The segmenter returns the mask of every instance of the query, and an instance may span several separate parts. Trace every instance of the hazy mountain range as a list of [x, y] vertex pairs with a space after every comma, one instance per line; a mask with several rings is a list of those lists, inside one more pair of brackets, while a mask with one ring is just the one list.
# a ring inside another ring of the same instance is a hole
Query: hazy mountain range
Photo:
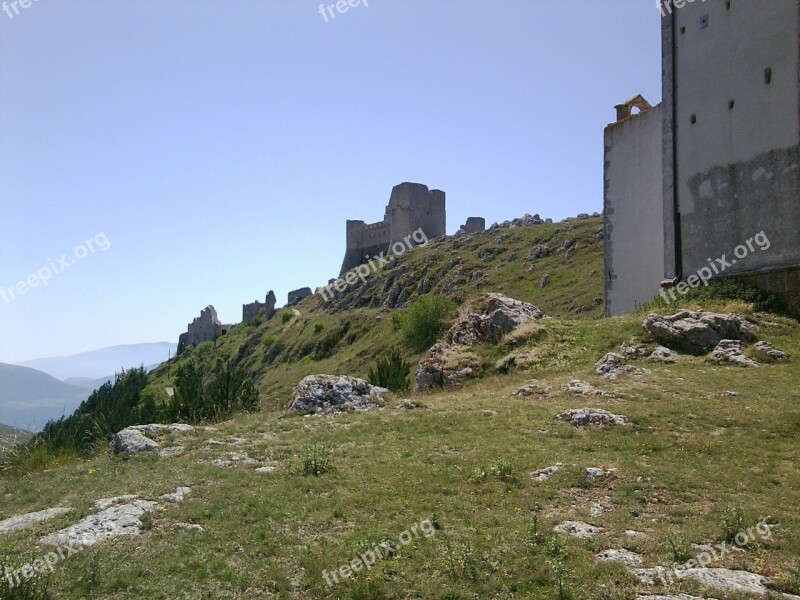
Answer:
[[41, 358], [14, 365], [0, 363], [0, 423], [25, 430], [39, 431], [48, 420], [71, 414], [93, 391], [123, 369], [145, 366], [149, 369], [159, 364], [175, 352], [177, 345], [169, 342], [115, 346], [78, 354], [72, 356]]

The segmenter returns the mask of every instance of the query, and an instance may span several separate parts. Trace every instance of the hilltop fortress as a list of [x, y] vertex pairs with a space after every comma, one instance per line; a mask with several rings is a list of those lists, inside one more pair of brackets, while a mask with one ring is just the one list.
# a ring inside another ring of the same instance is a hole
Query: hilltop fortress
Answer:
[[[356, 220], [347, 220], [346, 225], [346, 250], [340, 275], [364, 263], [371, 256], [392, 254], [392, 245], [401, 242], [405, 250], [417, 244], [418, 240], [414, 233], [421, 229], [426, 240], [446, 236], [445, 191], [431, 190], [424, 184], [405, 182], [393, 188], [383, 221], [369, 224]], [[229, 331], [233, 324], [222, 324], [219, 320], [215, 308], [210, 304], [187, 327], [187, 331], [179, 336], [179, 346], [194, 345], [215, 340]], [[276, 312], [276, 298], [273, 291], [269, 291], [264, 302], [256, 301], [242, 306], [242, 323], [249, 324], [263, 311], [264, 319], [270, 320]], [[481, 217], [470, 217], [455, 235], [478, 233], [485, 230], [485, 220]], [[288, 293], [287, 306], [292, 306], [313, 294], [311, 288], [304, 287]]]
[[382, 254], [390, 254], [392, 245], [397, 242], [402, 242], [418, 229], [422, 229], [429, 240], [446, 235], [446, 221], [445, 192], [440, 190], [429, 190], [426, 185], [406, 182], [394, 187], [382, 221], [368, 224], [360, 220], [346, 220], [346, 250], [340, 273], [340, 277], [353, 268], [365, 262], [368, 257]]

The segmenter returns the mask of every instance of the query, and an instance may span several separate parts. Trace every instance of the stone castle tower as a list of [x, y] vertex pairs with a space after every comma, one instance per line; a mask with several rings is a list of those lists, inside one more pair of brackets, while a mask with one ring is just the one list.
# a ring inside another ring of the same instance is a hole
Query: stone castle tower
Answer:
[[429, 240], [446, 235], [446, 221], [445, 192], [438, 190], [430, 190], [423, 184], [406, 182], [394, 187], [385, 212], [384, 220], [376, 223], [366, 224], [359, 220], [348, 220], [346, 225], [347, 237], [347, 245], [340, 275], [365, 262], [367, 256], [374, 256], [383, 253], [388, 254], [393, 243], [402, 242], [415, 231], [421, 228]]

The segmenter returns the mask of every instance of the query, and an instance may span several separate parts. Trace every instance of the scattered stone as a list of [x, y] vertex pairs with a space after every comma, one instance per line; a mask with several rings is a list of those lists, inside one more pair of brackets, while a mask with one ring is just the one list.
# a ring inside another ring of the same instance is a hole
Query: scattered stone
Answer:
[[694, 580], [705, 586], [727, 592], [756, 594], [765, 597], [769, 591], [765, 584], [769, 581], [764, 576], [740, 570], [733, 570], [722, 568], [692, 568], [683, 571], [683, 577]]
[[641, 595], [637, 596], [637, 600], [716, 600], [712, 598], [705, 599], [701, 597], [692, 596], [685, 594], [680, 594], [678, 595]]
[[224, 442], [213, 439], [209, 439], [211, 440], [206, 441], [204, 445], [209, 447], [213, 447], [224, 446], [225, 444]]
[[646, 533], [640, 532], [633, 530], [626, 530], [624, 533], [626, 536], [635, 539], [648, 539], [649, 537]]
[[624, 342], [620, 344], [619, 350], [622, 355], [628, 358], [633, 358], [643, 356], [646, 352], [646, 347], [642, 344], [626, 345]]
[[130, 455], [157, 451], [160, 447], [158, 443], [142, 434], [141, 430], [131, 427], [122, 430], [116, 434], [110, 443], [108, 449], [109, 458], [118, 455]]
[[136, 425], [128, 427], [127, 429], [137, 430], [149, 436], [154, 436], [164, 432], [171, 431], [185, 433], [194, 431], [194, 427], [188, 424], [175, 423], [171, 424], [156, 424]]
[[602, 516], [605, 512], [605, 507], [597, 502], [591, 502], [589, 509], [590, 516], [593, 518], [598, 518]]
[[658, 346], [653, 350], [647, 358], [648, 361], [656, 362], [660, 362], [664, 363], [671, 364], [676, 362], [675, 355], [673, 351], [663, 346]]
[[561, 388], [566, 392], [577, 395], [596, 395], [601, 396], [605, 394], [601, 391], [596, 389], [588, 383], [576, 379], [575, 378]]
[[641, 567], [643, 563], [642, 557], [636, 553], [626, 549], [608, 549], [598, 554], [597, 558], [602, 561], [607, 562], [619, 562], [631, 567]]
[[198, 524], [186, 523], [179, 522], [174, 524], [175, 529], [180, 531], [202, 533], [206, 531], [202, 526]]
[[493, 410], [482, 410], [481, 412], [481, 416], [490, 418], [498, 415], [498, 412]]
[[530, 261], [535, 261], [546, 257], [550, 255], [550, 250], [549, 246], [545, 245], [536, 245], [529, 254], [527, 258]]
[[122, 495], [114, 497], [104, 498], [94, 501], [93, 505], [96, 511], [102, 511], [107, 509], [112, 506], [119, 504], [124, 504], [129, 503], [134, 500], [139, 499], [137, 495], [130, 494], [126, 495]]
[[191, 492], [191, 488], [187, 487], [178, 487], [173, 493], [165, 494], [159, 498], [163, 500], [172, 503], [180, 503], [185, 499], [183, 498]]
[[428, 407], [422, 403], [414, 400], [408, 399], [401, 399], [395, 408], [398, 410], [408, 410], [427, 409]]
[[564, 467], [563, 463], [557, 463], [555, 465], [541, 469], [531, 473], [531, 477], [536, 480], [541, 481], [545, 481], [551, 478], [555, 474], [560, 471]]
[[580, 539], [590, 539], [605, 530], [603, 529], [581, 521], [565, 521], [555, 526], [553, 530], [558, 533], [564, 533]]
[[513, 393], [514, 396], [523, 397], [538, 395], [543, 395], [548, 394], [551, 388], [541, 385], [539, 381], [534, 380], [531, 382], [521, 387]]
[[603, 426], [608, 424], [619, 425], [626, 425], [629, 423], [626, 416], [618, 415], [602, 409], [582, 408], [580, 409], [569, 409], [557, 415], [555, 419], [569, 422], [573, 425], [577, 427], [592, 425]]
[[388, 394], [388, 389], [374, 386], [361, 379], [345, 376], [322, 375], [308, 375], [294, 388], [289, 408], [295, 411], [324, 413], [330, 415], [338, 414], [346, 410], [355, 411], [365, 411], [373, 408], [383, 395]]
[[615, 380], [627, 374], [641, 375], [642, 371], [634, 366], [627, 363], [627, 359], [623, 356], [617, 353], [609, 352], [596, 363], [595, 368], [596, 373], [603, 376], [606, 379]]
[[601, 468], [595, 468], [589, 467], [585, 469], [585, 475], [588, 481], [593, 481], [605, 478], [616, 477], [618, 471], [616, 468], [612, 468], [605, 470]]
[[549, 274], [544, 274], [540, 279], [539, 285], [541, 289], [545, 288], [548, 285], [550, 276]]
[[744, 343], [739, 340], [724, 339], [720, 341], [709, 356], [709, 360], [717, 363], [728, 362], [738, 366], [749, 367], [759, 367], [759, 363], [749, 358], [743, 353]]
[[226, 458], [218, 458], [211, 461], [212, 465], [217, 467], [224, 468], [230, 467], [237, 463], [248, 465], [256, 464], [258, 461], [249, 457], [247, 454], [231, 453], [227, 453]]
[[59, 507], [56, 507], [30, 513], [11, 517], [0, 522], [0, 534], [4, 534], [10, 532], [27, 528], [37, 523], [46, 521], [54, 517], [62, 515], [71, 512], [72, 508]]
[[755, 340], [755, 334], [752, 326], [744, 319], [738, 315], [684, 310], [670, 316], [663, 316], [655, 314], [648, 315], [642, 323], [642, 327], [660, 343], [666, 346], [681, 346], [700, 353], [710, 352], [722, 339], [740, 340], [748, 343]]
[[723, 392], [723, 396], [730, 397], [736, 397], [740, 396], [740, 393], [736, 391], [727, 390]]
[[158, 510], [159, 506], [156, 502], [148, 501], [129, 496], [121, 496], [116, 498], [104, 499], [96, 502], [94, 506], [108, 506], [98, 513], [88, 516], [76, 524], [41, 538], [40, 543], [56, 546], [66, 545], [77, 546], [91, 546], [104, 539], [110, 537], [140, 535], [142, 526], [141, 518], [146, 514]]
[[172, 446], [163, 449], [159, 452], [159, 456], [163, 457], [180, 456], [184, 451], [184, 446]]
[[783, 361], [789, 359], [789, 355], [783, 351], [779, 350], [769, 343], [764, 341], [760, 341], [755, 344], [755, 349], [759, 352], [776, 361]]
[[275, 467], [271, 466], [263, 466], [255, 469], [254, 472], [260, 474], [267, 474], [275, 472]]

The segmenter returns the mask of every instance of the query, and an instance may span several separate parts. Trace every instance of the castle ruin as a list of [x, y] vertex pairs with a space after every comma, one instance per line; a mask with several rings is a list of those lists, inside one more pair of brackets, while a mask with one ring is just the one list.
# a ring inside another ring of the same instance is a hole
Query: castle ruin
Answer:
[[216, 310], [211, 304], [201, 311], [200, 316], [194, 319], [187, 327], [187, 331], [179, 336], [179, 346], [197, 345], [209, 341], [214, 341], [219, 337], [226, 334], [233, 325], [229, 324], [223, 324], [219, 321]]
[[429, 190], [426, 185], [406, 182], [398, 185], [393, 188], [383, 221], [369, 224], [359, 220], [346, 220], [346, 251], [340, 272], [340, 277], [353, 268], [365, 262], [368, 258], [382, 253], [390, 254], [392, 245], [396, 242], [404, 242], [415, 231], [421, 228], [428, 240], [444, 236], [446, 232], [445, 192], [438, 190]]
[[270, 289], [263, 303], [258, 301], [248, 304], [243, 305], [243, 314], [242, 321], [245, 325], [251, 323], [255, 318], [260, 310], [264, 310], [265, 319], [270, 320], [275, 313], [276, 297], [273, 291]]

